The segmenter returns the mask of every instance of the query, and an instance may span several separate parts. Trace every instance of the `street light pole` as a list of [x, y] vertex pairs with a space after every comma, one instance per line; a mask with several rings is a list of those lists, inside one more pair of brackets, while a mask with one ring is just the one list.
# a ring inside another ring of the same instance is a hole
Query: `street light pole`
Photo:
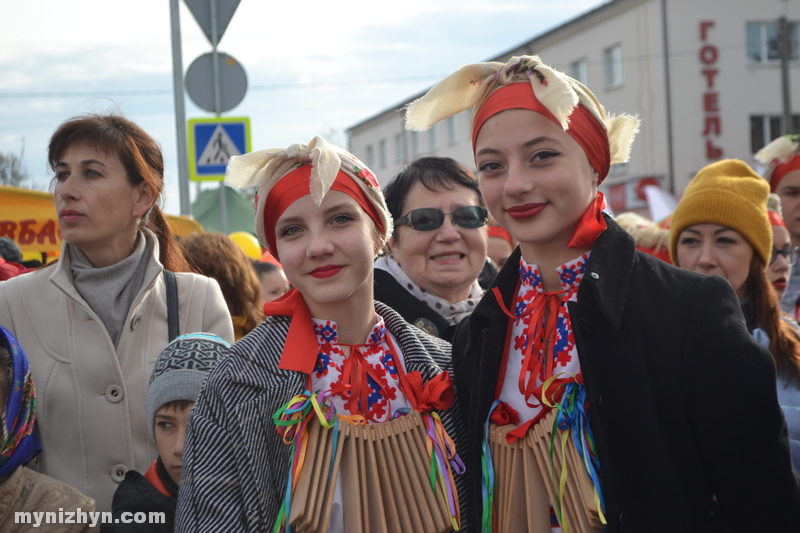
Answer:
[[790, 41], [789, 24], [786, 17], [784, 16], [779, 19], [779, 30], [781, 50], [781, 71], [782, 89], [783, 111], [783, 134], [796, 133], [792, 131], [792, 122], [791, 101], [789, 71], [790, 51]]

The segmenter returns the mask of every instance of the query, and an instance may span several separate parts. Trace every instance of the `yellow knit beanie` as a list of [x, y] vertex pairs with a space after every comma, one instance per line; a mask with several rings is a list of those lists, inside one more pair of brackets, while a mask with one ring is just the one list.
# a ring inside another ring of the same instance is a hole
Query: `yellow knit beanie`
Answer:
[[691, 181], [672, 215], [670, 230], [670, 253], [673, 263], [677, 264], [676, 248], [680, 233], [688, 227], [698, 224], [718, 224], [735, 230], [744, 237], [763, 261], [765, 267], [769, 265], [773, 244], [772, 230], [767, 211], [767, 202], [770, 190], [768, 183], [743, 161], [734, 159], [729, 159], [716, 162], [705, 167]]

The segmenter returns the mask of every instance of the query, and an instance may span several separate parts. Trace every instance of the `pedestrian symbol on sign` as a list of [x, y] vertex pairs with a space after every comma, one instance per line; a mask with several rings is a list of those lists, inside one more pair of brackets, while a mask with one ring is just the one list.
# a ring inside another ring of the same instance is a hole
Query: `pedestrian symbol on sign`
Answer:
[[221, 124], [217, 126], [212, 135], [211, 140], [201, 154], [197, 161], [198, 165], [226, 165], [231, 156], [237, 155], [241, 155], [241, 153]]
[[231, 157], [241, 155], [250, 151], [250, 123], [248, 117], [228, 118], [219, 118], [209, 119], [189, 119], [188, 124], [190, 179], [194, 181], [203, 181], [210, 180], [219, 181], [223, 180], [228, 162]]

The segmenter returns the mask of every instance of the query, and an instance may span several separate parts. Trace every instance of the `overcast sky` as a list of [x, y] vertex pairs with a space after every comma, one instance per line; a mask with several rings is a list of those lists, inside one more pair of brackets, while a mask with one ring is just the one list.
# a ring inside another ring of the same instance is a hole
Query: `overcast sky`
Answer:
[[[262, 0], [242, 0], [217, 49], [236, 58], [246, 71], [249, 88], [242, 103], [222, 116], [250, 116], [253, 149], [279, 148], [320, 135], [346, 148], [345, 129], [431, 86], [463, 64], [485, 60], [606, 2], [601, 0], [405, 0], [398, 2], [367, 0], [280, 2]], [[72, 116], [89, 112], [119, 112], [141, 125], [161, 143], [166, 159], [167, 212], [179, 214], [169, 0], [3, 0], [3, 29], [0, 33], [0, 153], [24, 153], [24, 165], [36, 188], [46, 189], [50, 176], [46, 163], [47, 141], [59, 123]], [[212, 49], [187, 7], [181, 2], [182, 53], [184, 73], [194, 59]], [[186, 96], [187, 118], [214, 116], [198, 107]]]

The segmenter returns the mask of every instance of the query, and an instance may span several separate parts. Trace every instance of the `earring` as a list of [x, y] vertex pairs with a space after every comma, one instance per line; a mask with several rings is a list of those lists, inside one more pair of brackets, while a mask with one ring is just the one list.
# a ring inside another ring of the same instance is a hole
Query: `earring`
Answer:
[[140, 225], [141, 223], [141, 219], [135, 210], [133, 212], [133, 216], [135, 219], [137, 225]]

